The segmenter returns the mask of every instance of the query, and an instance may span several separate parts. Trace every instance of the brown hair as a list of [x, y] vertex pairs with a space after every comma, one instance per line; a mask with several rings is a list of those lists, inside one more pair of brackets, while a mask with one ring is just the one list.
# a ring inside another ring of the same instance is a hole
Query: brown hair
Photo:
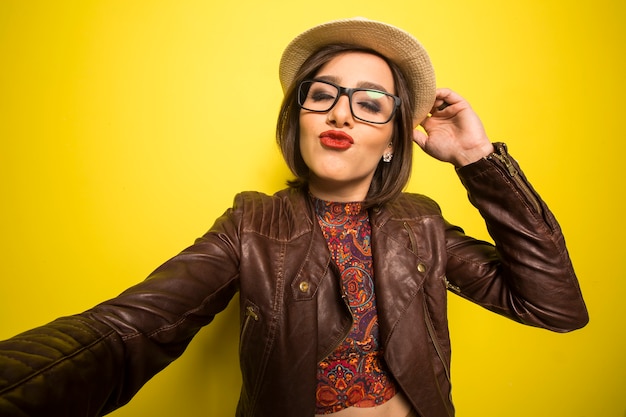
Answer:
[[364, 205], [366, 207], [379, 206], [397, 197], [402, 191], [408, 182], [412, 166], [412, 149], [413, 114], [414, 108], [413, 95], [409, 93], [408, 83], [404, 75], [394, 63], [372, 50], [353, 45], [339, 44], [326, 46], [314, 53], [305, 61], [296, 74], [292, 83], [285, 93], [279, 113], [276, 132], [277, 142], [288, 166], [296, 178], [287, 182], [291, 188], [304, 189], [308, 187], [309, 169], [305, 163], [300, 152], [299, 135], [299, 120], [300, 108], [297, 103], [297, 88], [303, 80], [314, 77], [321, 67], [335, 57], [346, 52], [356, 51], [371, 53], [381, 57], [388, 63], [393, 75], [396, 92], [402, 102], [392, 121], [394, 125], [392, 139], [394, 155], [390, 163], [386, 163], [381, 160], [374, 174]]

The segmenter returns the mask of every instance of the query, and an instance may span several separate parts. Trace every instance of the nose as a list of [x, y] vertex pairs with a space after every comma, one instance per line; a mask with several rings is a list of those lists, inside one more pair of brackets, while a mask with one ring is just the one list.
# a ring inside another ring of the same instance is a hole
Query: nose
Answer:
[[350, 107], [349, 97], [346, 95], [342, 95], [331, 109], [327, 112], [327, 122], [333, 125], [338, 127], [349, 126], [353, 126], [354, 120]]

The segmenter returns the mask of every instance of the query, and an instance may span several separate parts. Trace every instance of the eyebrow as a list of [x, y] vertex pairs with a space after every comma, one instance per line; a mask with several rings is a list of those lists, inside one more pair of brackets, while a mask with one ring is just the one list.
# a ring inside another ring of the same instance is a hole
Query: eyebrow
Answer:
[[[389, 93], [384, 87], [376, 83], [368, 81], [358, 81], [356, 88], [360, 88], [371, 89], [377, 90]], [[323, 75], [315, 77], [315, 79], [325, 81], [329, 81], [336, 84], [340, 84], [340, 80], [338, 77], [331, 75]]]

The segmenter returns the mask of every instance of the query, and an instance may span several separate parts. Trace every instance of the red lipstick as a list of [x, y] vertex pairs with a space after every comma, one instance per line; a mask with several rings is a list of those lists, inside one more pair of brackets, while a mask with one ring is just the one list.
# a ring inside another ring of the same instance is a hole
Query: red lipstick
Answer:
[[351, 147], [354, 142], [353, 138], [345, 132], [336, 130], [330, 130], [323, 132], [319, 135], [321, 144], [328, 148], [339, 150], [345, 150]]

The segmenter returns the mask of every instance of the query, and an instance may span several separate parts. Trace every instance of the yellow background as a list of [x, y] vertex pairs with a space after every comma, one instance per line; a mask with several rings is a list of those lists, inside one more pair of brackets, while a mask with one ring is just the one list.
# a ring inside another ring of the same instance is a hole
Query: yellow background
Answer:
[[[163, 0], [0, 0], [0, 339], [61, 316], [81, 311], [135, 283], [207, 230], [229, 204], [237, 191], [252, 189], [271, 192], [282, 188], [288, 174], [274, 144], [274, 125], [281, 94], [276, 71], [281, 51], [293, 36], [316, 23], [342, 17], [363, 16], [395, 24], [415, 34], [427, 46], [437, 71], [438, 85], [454, 88], [472, 102], [493, 140], [505, 141], [561, 222], [591, 315], [591, 323], [581, 331], [563, 335], [521, 326], [451, 296], [450, 318], [453, 346], [453, 393], [459, 416], [624, 417], [626, 409], [626, 356], [624, 316], [624, 188], [625, 6], [616, 0], [572, 2], [561, 0], [474, 1], [322, 0], [316, 2]], [[234, 415], [240, 380], [237, 362], [237, 316], [234, 304], [200, 333], [180, 360], [149, 382], [129, 405], [114, 416], [179, 416]], [[479, 238], [488, 236], [451, 168], [419, 153], [409, 190], [426, 193], [440, 202], [448, 218]]]

